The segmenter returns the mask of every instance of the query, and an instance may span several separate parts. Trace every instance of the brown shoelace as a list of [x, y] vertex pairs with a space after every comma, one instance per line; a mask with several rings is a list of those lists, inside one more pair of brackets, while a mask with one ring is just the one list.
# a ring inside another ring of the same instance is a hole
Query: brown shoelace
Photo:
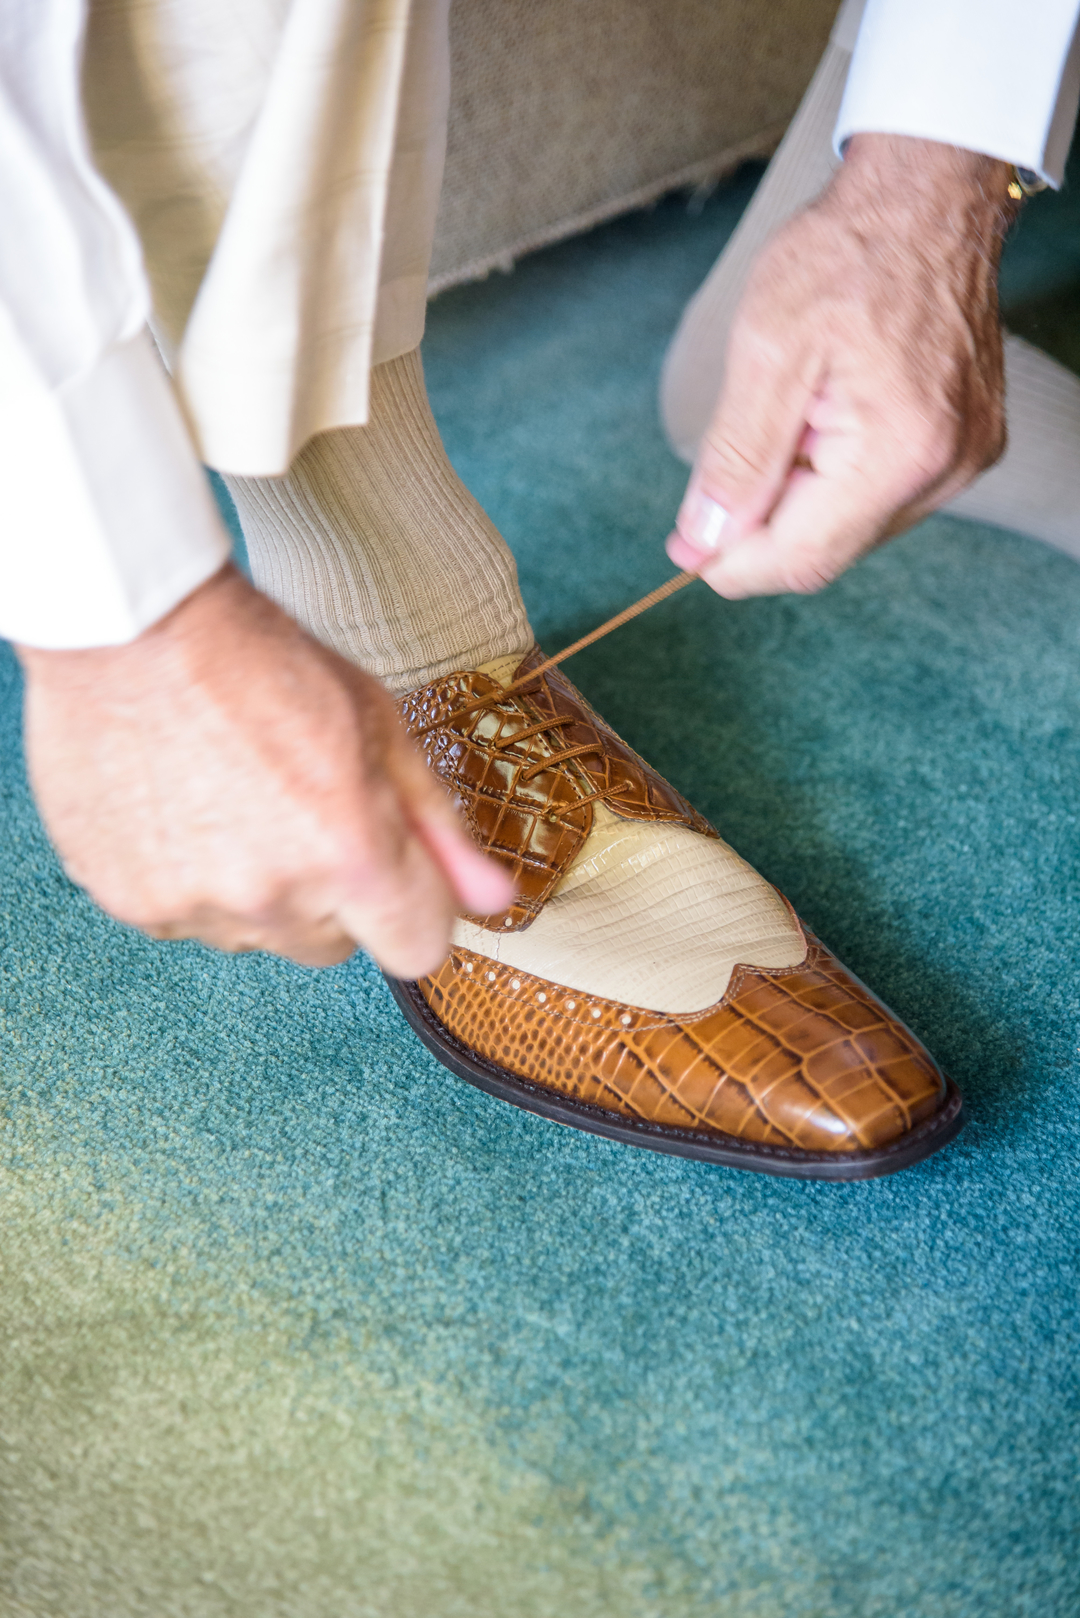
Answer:
[[[475, 699], [452, 714], [455, 720], [477, 711], [495, 706], [508, 696], [532, 684], [549, 670], [678, 591], [698, 577], [695, 573], [683, 571], [634, 603], [509, 685]], [[540, 773], [602, 750], [599, 741], [571, 746], [555, 752], [524, 768], [517, 777], [518, 782], [527, 782]], [[493, 744], [498, 749], [547, 733], [573, 722], [571, 716], [552, 716], [511, 733]], [[599, 788], [575, 800], [573, 807], [577, 808], [601, 799], [614, 797], [607, 788]], [[432, 722], [413, 734], [415, 740], [441, 726], [445, 721]], [[550, 810], [545, 817], [549, 822], [560, 823], [558, 811]]]
[[[499, 690], [478, 698], [454, 712], [455, 721], [476, 710], [488, 707], [534, 682], [548, 671], [675, 593], [698, 578], [698, 574], [684, 570], [558, 653], [548, 658], [526, 675]], [[530, 774], [538, 773], [539, 769], [594, 749], [584, 744], [538, 766], [530, 768]], [[546, 730], [566, 721], [556, 720], [542, 722], [516, 734], [514, 740]], [[445, 722], [439, 719], [413, 733], [414, 739], [418, 739]]]

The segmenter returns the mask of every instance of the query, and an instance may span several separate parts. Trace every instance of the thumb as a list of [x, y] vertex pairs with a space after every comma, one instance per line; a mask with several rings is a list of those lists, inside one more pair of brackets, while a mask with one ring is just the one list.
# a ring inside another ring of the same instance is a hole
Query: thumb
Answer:
[[768, 337], [738, 317], [729, 342], [724, 385], [713, 417], [701, 443], [669, 548], [671, 558], [684, 567], [696, 568], [764, 522], [782, 492], [806, 428], [808, 411], [820, 377], [801, 342], [788, 342], [782, 333]]

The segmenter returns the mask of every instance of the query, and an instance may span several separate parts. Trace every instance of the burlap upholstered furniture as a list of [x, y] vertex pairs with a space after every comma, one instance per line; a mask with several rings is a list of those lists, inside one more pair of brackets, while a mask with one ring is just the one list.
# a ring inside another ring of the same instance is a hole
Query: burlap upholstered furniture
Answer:
[[678, 186], [706, 185], [747, 157], [768, 154], [778, 142], [825, 47], [837, 0], [453, 0], [451, 12], [452, 92], [447, 163], [431, 273], [433, 291], [508, 265], [524, 253], [653, 199]]

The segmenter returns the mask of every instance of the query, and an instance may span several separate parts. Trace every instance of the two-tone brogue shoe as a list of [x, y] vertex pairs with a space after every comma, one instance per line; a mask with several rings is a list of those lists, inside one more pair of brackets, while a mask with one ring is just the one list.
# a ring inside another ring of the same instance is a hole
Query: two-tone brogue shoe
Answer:
[[502, 1099], [567, 1125], [639, 1146], [778, 1175], [836, 1180], [870, 1179], [916, 1163], [944, 1145], [961, 1128], [961, 1097], [914, 1035], [803, 926], [785, 900], [732, 850], [688, 803], [603, 723], [560, 672], [552, 670], [509, 692], [542, 659], [537, 650], [515, 667], [512, 659], [445, 676], [402, 700], [404, 722], [456, 799], [479, 845], [508, 866], [517, 884], [514, 906], [502, 916], [461, 918], [443, 968], [418, 982], [390, 982], [397, 1002], [422, 1040], [453, 1073]]

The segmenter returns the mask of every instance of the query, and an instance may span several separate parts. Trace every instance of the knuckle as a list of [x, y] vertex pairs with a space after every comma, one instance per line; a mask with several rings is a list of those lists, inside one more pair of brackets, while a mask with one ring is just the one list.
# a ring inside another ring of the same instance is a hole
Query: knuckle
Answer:
[[102, 903], [101, 907], [118, 922], [154, 938], [165, 939], [185, 936], [189, 930], [188, 919], [179, 907], [158, 906], [136, 900], [126, 903]]
[[816, 593], [830, 584], [842, 573], [850, 557], [851, 547], [845, 548], [842, 554], [838, 547], [817, 543], [793, 546], [783, 560], [781, 570], [782, 588], [790, 593], [807, 594]]
[[179, 919], [180, 907], [170, 902], [169, 896], [141, 885], [135, 888], [119, 879], [106, 878], [82, 884], [98, 906], [117, 921], [145, 932], [152, 932], [168, 926]]
[[276, 872], [253, 870], [235, 874], [204, 896], [197, 908], [236, 918], [245, 922], [264, 922], [286, 901], [293, 884]]
[[839, 569], [826, 563], [823, 559], [804, 558], [791, 561], [784, 569], [782, 575], [783, 588], [789, 593], [808, 594], [815, 593], [830, 584], [836, 577]]
[[702, 470], [706, 477], [717, 484], [722, 491], [739, 487], [760, 477], [765, 469], [765, 458], [762, 446], [737, 439], [731, 432], [721, 431], [707, 440], [707, 453]]

